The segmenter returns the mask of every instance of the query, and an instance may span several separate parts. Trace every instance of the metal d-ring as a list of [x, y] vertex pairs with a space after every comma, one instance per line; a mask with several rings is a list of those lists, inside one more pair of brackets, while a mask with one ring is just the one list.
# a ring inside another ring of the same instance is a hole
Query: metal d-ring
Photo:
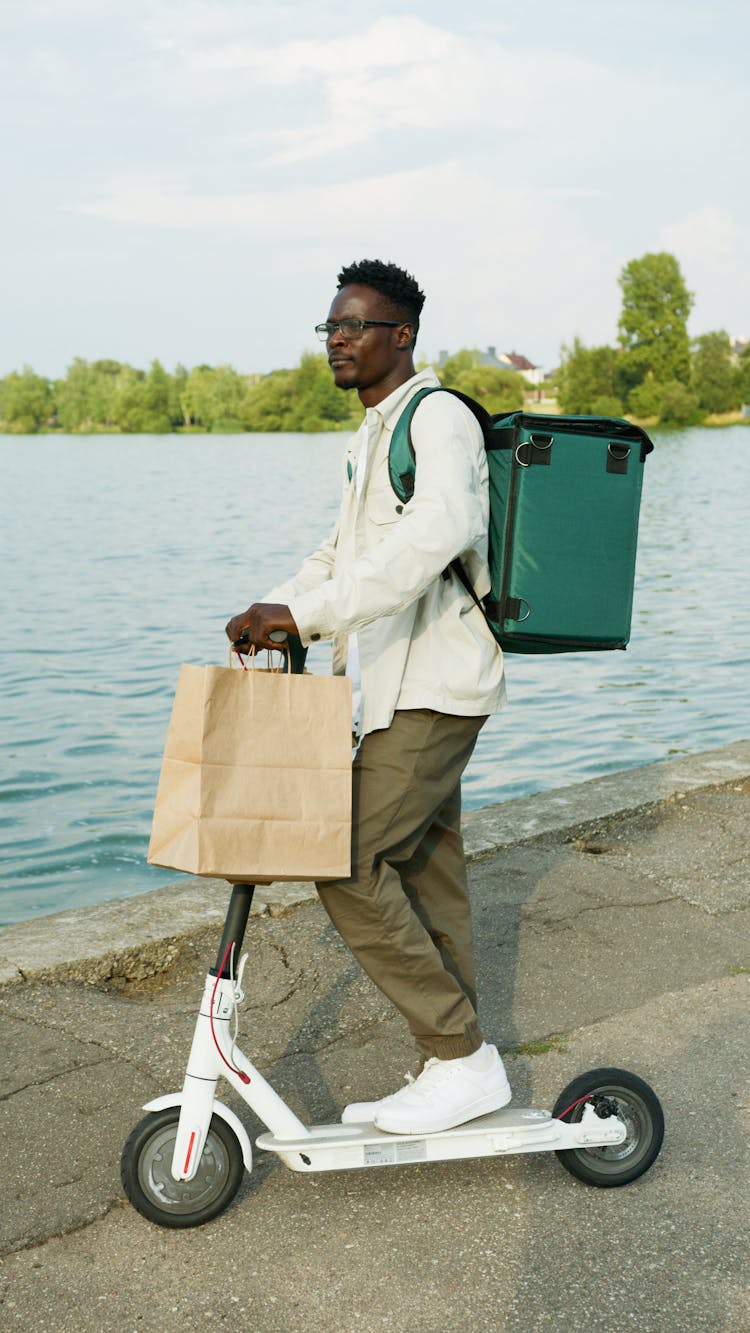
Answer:
[[520, 456], [520, 451], [530, 445], [532, 449], [542, 452], [551, 449], [553, 442], [553, 436], [547, 436], [535, 438], [534, 434], [530, 434], [529, 440], [521, 443], [515, 449], [514, 454], [517, 464], [522, 467], [527, 467], [531, 465], [531, 460], [525, 462]]
[[628, 458], [631, 451], [631, 446], [609, 441], [608, 446], [608, 453], [615, 461], [623, 461]]
[[528, 609], [525, 615], [514, 617], [517, 623], [522, 623], [530, 617], [532, 610], [531, 606], [526, 599], [518, 598], [519, 606], [519, 610], [521, 605], [526, 605]]

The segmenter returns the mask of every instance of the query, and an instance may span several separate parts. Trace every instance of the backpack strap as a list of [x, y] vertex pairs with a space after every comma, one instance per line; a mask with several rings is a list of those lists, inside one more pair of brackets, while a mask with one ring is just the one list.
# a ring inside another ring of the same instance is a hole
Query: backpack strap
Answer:
[[[496, 432], [492, 430], [493, 420], [484, 407], [468, 396], [456, 390], [428, 387], [418, 392], [409, 402], [397, 421], [392, 434], [389, 452], [389, 474], [392, 487], [402, 504], [407, 502], [413, 497], [416, 459], [411, 436], [411, 422], [419, 403], [428, 395], [435, 392], [449, 392], [465, 404], [479, 422], [486, 447], [498, 447], [494, 441]], [[456, 557], [443, 572], [443, 578], [447, 580], [453, 572], [489, 624], [491, 619], [499, 620], [499, 605], [488, 598], [481, 602], [460, 559]]]
[[468, 396], [458, 391], [435, 386], [422, 389], [409, 401], [394, 426], [389, 449], [389, 477], [394, 491], [402, 503], [406, 503], [413, 497], [416, 460], [411, 433], [412, 418], [420, 402], [429, 395], [436, 392], [448, 392], [465, 404], [479, 422], [486, 444], [491, 430], [491, 419], [484, 407]]

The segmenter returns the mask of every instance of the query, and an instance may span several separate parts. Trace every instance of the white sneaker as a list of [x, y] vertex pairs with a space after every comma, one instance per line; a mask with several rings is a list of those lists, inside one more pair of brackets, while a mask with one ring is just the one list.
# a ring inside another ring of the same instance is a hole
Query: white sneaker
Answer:
[[[341, 1115], [341, 1122], [345, 1124], [373, 1123], [376, 1112], [394, 1097], [399, 1094], [395, 1093], [374, 1101], [354, 1103], [347, 1105]], [[414, 1083], [414, 1078], [410, 1073], [405, 1075], [407, 1086]]]
[[477, 1069], [460, 1059], [448, 1060], [429, 1059], [417, 1080], [374, 1106], [373, 1122], [380, 1131], [401, 1134], [425, 1134], [447, 1130], [507, 1105], [512, 1095], [502, 1061], [494, 1045], [486, 1048], [490, 1058], [486, 1069]]

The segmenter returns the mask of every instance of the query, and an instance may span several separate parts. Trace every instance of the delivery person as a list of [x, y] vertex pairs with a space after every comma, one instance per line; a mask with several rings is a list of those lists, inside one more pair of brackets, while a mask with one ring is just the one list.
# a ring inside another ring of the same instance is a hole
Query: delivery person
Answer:
[[333, 639], [333, 672], [351, 675], [359, 745], [353, 763], [352, 874], [348, 879], [318, 884], [318, 892], [331, 921], [373, 981], [405, 1017], [423, 1062], [420, 1076], [387, 1098], [347, 1106], [344, 1122], [372, 1121], [383, 1132], [422, 1134], [447, 1129], [505, 1105], [512, 1095], [497, 1048], [484, 1042], [477, 1015], [469, 899], [460, 824], [461, 778], [486, 717], [500, 706], [503, 690], [503, 656], [481, 613], [448, 567], [459, 555], [480, 598], [488, 593], [488, 472], [481, 430], [470, 410], [449, 393], [432, 393], [420, 404], [411, 424], [416, 466], [414, 496], [402, 506], [389, 483], [388, 454], [392, 429], [409, 400], [423, 387], [440, 385], [432, 369], [415, 373], [413, 354], [424, 297], [413, 277], [391, 263], [366, 260], [343, 268], [327, 320], [318, 326], [337, 387], [357, 391], [366, 415], [343, 460], [341, 512], [332, 534], [291, 579], [226, 625], [230, 641], [244, 634], [259, 649], [274, 646], [268, 635], [280, 629], [300, 636], [303, 644]]

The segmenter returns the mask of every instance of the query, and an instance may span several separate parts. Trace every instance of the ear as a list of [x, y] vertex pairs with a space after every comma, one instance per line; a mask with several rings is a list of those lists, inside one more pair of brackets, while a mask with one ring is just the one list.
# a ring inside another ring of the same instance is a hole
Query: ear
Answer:
[[396, 330], [396, 345], [401, 350], [408, 348], [413, 344], [415, 331], [413, 324], [406, 322]]

